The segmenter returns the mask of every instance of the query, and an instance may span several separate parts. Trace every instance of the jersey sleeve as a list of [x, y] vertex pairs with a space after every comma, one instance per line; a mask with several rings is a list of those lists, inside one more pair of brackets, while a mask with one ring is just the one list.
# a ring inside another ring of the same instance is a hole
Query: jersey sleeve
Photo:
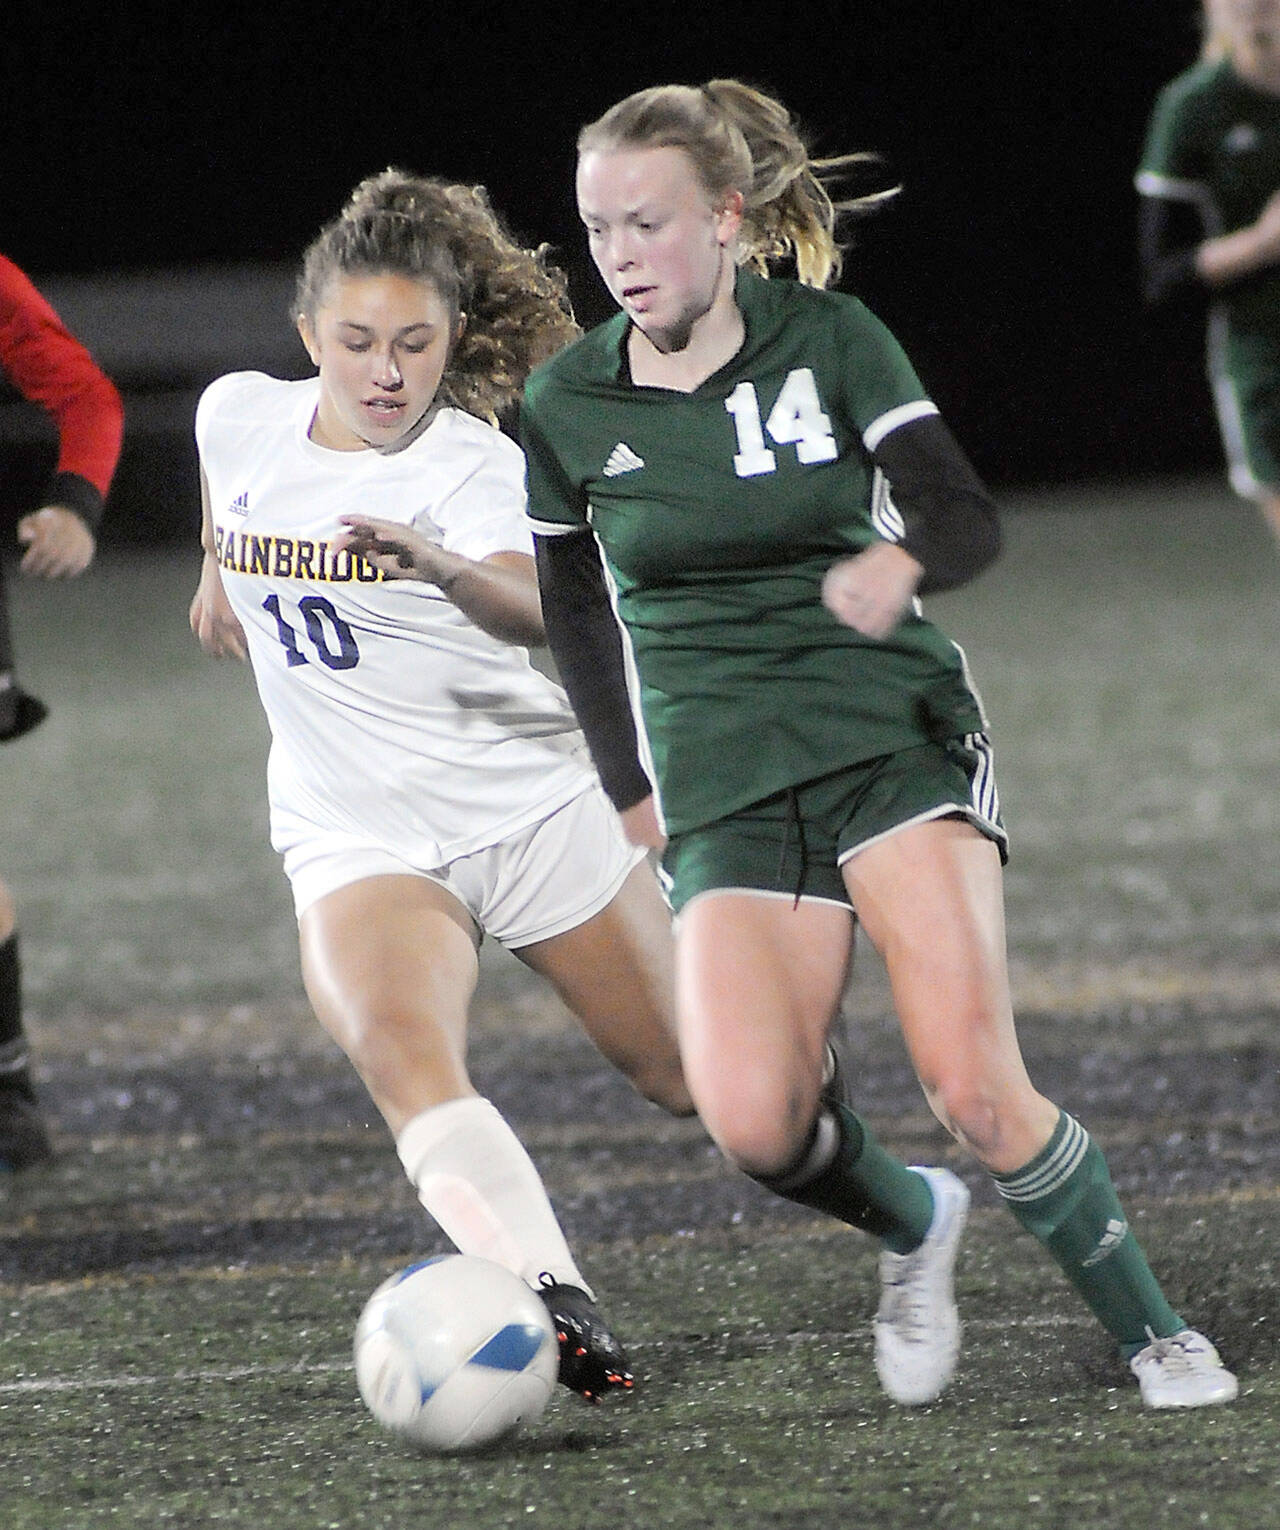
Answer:
[[44, 410], [53, 419], [59, 442], [55, 476], [44, 503], [66, 503], [92, 527], [96, 525], [120, 455], [123, 433], [123, 407], [117, 390], [21, 270], [0, 255], [0, 367], [21, 395]]
[[194, 427], [197, 450], [203, 462], [214, 455], [219, 412], [225, 401], [235, 388], [239, 374], [226, 374], [208, 385], [201, 394], [196, 407]]
[[908, 422], [937, 415], [937, 407], [929, 398], [907, 356], [886, 325], [856, 300], [843, 307], [844, 347], [848, 360], [844, 369], [846, 407], [851, 420], [860, 433], [867, 451], [873, 455], [881, 439]]
[[519, 434], [526, 461], [528, 515], [534, 531], [540, 535], [549, 536], [588, 529], [587, 496], [581, 485], [575, 483], [554, 449], [542, 424], [542, 392], [531, 383], [527, 388], [519, 411]]
[[882, 478], [883, 501], [873, 515], [878, 529], [900, 543], [922, 566], [921, 595], [953, 588], [972, 579], [998, 555], [1000, 544], [998, 516], [989, 495], [925, 391], [902, 347], [883, 322], [859, 303], [846, 310], [847, 406], [867, 451]]
[[533, 556], [533, 539], [525, 512], [524, 460], [518, 447], [494, 428], [492, 441], [477, 446], [474, 461], [443, 501], [432, 507], [429, 520], [423, 520], [417, 527], [430, 537], [439, 532], [442, 545], [449, 551], [477, 561], [498, 553], [512, 551]]
[[250, 393], [259, 373], [228, 373], [210, 383], [201, 394], [195, 411], [194, 432], [200, 466], [209, 487], [211, 501], [215, 504], [227, 498], [226, 481], [233, 470], [239, 437], [237, 422], [244, 414], [246, 394]]
[[1216, 230], [1211, 195], [1205, 180], [1207, 169], [1196, 129], [1196, 94], [1191, 85], [1192, 76], [1183, 75], [1168, 85], [1158, 95], [1149, 121], [1143, 151], [1134, 183], [1142, 198], [1137, 221], [1137, 250], [1139, 275], [1144, 301], [1151, 307], [1178, 293], [1203, 287], [1195, 266], [1196, 250], [1205, 237]]
[[1182, 76], [1165, 87], [1157, 97], [1148, 125], [1135, 185], [1140, 194], [1200, 203], [1205, 195], [1204, 178], [1206, 169], [1194, 130], [1194, 94], [1186, 77]]

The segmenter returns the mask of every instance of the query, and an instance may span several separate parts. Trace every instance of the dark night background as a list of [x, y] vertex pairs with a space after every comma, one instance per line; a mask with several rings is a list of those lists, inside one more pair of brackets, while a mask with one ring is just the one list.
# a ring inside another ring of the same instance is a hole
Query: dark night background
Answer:
[[8, 0], [0, 26], [0, 125], [4, 142], [0, 246], [36, 279], [126, 392], [130, 433], [110, 516], [115, 537], [156, 536], [195, 525], [189, 415], [199, 388], [218, 372], [247, 364], [300, 375], [306, 362], [287, 325], [292, 263], [359, 178], [390, 163], [485, 184], [515, 230], [530, 242], [549, 241], [570, 273], [580, 318], [592, 323], [606, 314], [587, 264], [571, 201], [576, 127], [640, 85], [733, 74], [776, 91], [807, 127], [818, 152], [877, 148], [906, 189], [891, 210], [860, 228], [841, 285], [865, 298], [894, 329], [982, 472], [997, 486], [1216, 470], [1219, 458], [1201, 362], [1201, 316], [1194, 305], [1152, 316], [1141, 310], [1133, 254], [1133, 174], [1154, 92], [1196, 56], [1198, 5], [1192, 0], [858, 0], [760, 4], [528, 5], [522, 9], [381, 3], [337, 6], [125, 3], [116, 8]]

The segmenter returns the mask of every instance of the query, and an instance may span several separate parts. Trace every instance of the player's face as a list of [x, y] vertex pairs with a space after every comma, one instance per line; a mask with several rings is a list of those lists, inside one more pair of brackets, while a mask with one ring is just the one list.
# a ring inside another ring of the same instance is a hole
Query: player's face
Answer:
[[709, 197], [689, 156], [682, 149], [641, 147], [586, 151], [580, 158], [577, 177], [578, 206], [595, 263], [609, 291], [640, 330], [662, 351], [684, 348], [693, 326], [727, 290], [731, 300], [735, 241], [741, 221], [741, 195], [730, 191], [717, 204]]
[[325, 291], [312, 320], [303, 315], [298, 329], [320, 375], [320, 398], [310, 435], [318, 443], [336, 450], [395, 449], [412, 441], [434, 400], [453, 346], [462, 331], [463, 319], [453, 322], [449, 308], [432, 282], [392, 273], [336, 276]]
[[1233, 47], [1260, 48], [1270, 51], [1280, 49], [1280, 0], [1209, 0], [1208, 8], [1211, 21], [1230, 38]]

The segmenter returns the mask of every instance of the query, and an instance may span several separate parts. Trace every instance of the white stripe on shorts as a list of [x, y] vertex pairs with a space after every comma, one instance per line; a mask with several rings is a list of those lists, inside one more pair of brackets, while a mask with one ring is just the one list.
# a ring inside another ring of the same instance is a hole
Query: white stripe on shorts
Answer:
[[965, 734], [965, 745], [978, 757], [972, 779], [972, 799], [974, 807], [980, 816], [994, 826], [999, 822], [1000, 805], [994, 770], [993, 752], [987, 734], [980, 732]]

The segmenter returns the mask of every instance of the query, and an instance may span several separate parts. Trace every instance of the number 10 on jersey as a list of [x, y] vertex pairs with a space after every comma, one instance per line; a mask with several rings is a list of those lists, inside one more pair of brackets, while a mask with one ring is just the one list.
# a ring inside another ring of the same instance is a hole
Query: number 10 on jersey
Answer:
[[[318, 659], [330, 670], [352, 669], [359, 661], [359, 651], [352, 628], [337, 612], [332, 602], [323, 596], [308, 595], [298, 601], [297, 606], [307, 637]], [[278, 635], [285, 650], [287, 666], [291, 668], [310, 662], [300, 645], [298, 632], [282, 613], [280, 597], [273, 593], [262, 602], [263, 606], [275, 619]]]

